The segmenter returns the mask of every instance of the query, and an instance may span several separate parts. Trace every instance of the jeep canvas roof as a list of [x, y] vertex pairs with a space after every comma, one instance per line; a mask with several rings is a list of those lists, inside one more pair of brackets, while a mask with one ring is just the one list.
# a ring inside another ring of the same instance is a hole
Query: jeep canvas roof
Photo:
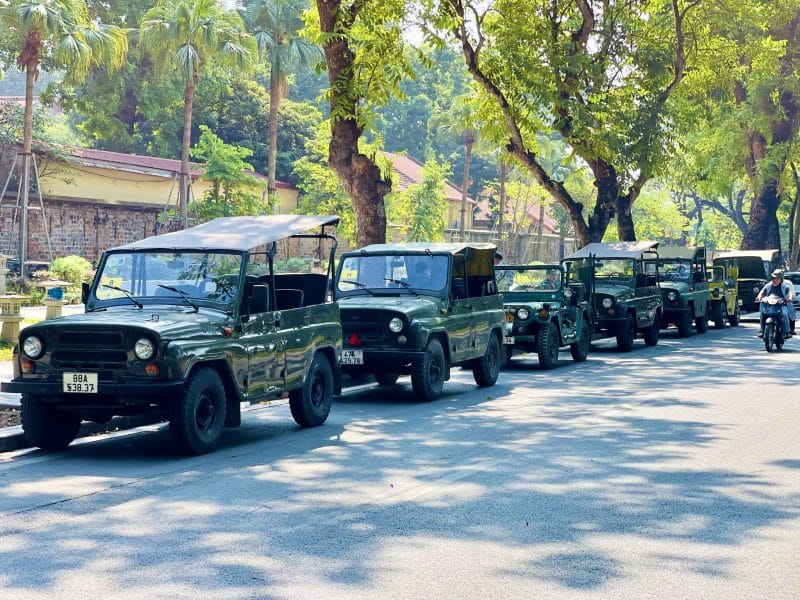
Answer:
[[655, 250], [660, 243], [656, 241], [642, 241], [639, 242], [590, 243], [571, 255], [565, 258], [565, 260], [581, 258], [587, 258], [593, 255], [599, 258], [631, 258], [636, 259], [641, 257], [644, 253]]
[[687, 246], [661, 246], [658, 251], [659, 257], [660, 259], [667, 258], [667, 259], [674, 258], [698, 261], [703, 262], [705, 259], [705, 247]]
[[335, 215], [320, 216], [316, 215], [263, 215], [257, 216], [220, 217], [189, 229], [149, 237], [142, 240], [113, 248], [112, 250], [236, 250], [245, 251], [319, 227], [338, 224], [340, 218]]

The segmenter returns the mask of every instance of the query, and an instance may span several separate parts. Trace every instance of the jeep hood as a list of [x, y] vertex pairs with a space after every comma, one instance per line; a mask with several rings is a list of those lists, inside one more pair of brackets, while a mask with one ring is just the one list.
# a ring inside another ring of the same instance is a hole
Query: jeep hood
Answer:
[[410, 320], [414, 318], [441, 314], [439, 310], [445, 307], [444, 302], [439, 297], [422, 295], [418, 297], [412, 294], [402, 294], [404, 295], [381, 296], [358, 295], [339, 299], [338, 303], [342, 313], [352, 310], [377, 310], [392, 311], [404, 314]]
[[689, 291], [689, 287], [688, 283], [684, 282], [676, 281], [663, 281], [659, 284], [663, 295], [671, 291], [681, 294], [687, 294]]
[[97, 311], [47, 320], [25, 328], [26, 332], [43, 328], [54, 329], [67, 328], [73, 331], [84, 329], [88, 330], [113, 328], [118, 329], [136, 327], [151, 331], [163, 339], [188, 338], [198, 335], [207, 335], [214, 332], [221, 332], [221, 327], [234, 325], [232, 317], [222, 312], [203, 308], [197, 313], [189, 307], [180, 306], [160, 307], [146, 307], [142, 310], [132, 307], [114, 307], [104, 311]]
[[595, 294], [599, 296], [600, 295], [608, 296], [614, 298], [618, 301], [634, 298], [635, 296], [635, 291], [631, 288], [627, 286], [603, 285], [596, 285], [595, 290]]

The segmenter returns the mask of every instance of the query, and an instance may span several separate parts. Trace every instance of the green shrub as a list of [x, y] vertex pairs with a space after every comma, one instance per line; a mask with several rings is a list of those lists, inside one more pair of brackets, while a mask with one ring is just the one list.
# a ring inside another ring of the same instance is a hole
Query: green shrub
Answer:
[[49, 277], [65, 281], [70, 284], [65, 291], [65, 299], [70, 303], [76, 303], [80, 301], [81, 295], [81, 285], [82, 283], [91, 281], [93, 267], [90, 262], [81, 256], [73, 255], [56, 258], [51, 265], [48, 274]]

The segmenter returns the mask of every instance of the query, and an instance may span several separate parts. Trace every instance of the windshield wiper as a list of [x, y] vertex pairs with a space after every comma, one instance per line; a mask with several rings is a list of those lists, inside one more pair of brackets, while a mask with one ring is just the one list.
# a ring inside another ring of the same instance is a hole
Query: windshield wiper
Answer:
[[384, 278], [385, 281], [398, 284], [411, 291], [412, 291], [418, 298], [419, 294], [408, 282], [392, 278]]
[[122, 292], [132, 302], [140, 309], [143, 309], [143, 304], [136, 300], [133, 296], [131, 292], [127, 290], [117, 286], [105, 284], [103, 284], [103, 287], [111, 289], [117, 291]]
[[363, 289], [370, 293], [371, 295], [375, 295], [373, 291], [369, 288], [369, 286], [361, 282], [354, 280], [340, 280], [339, 283], [345, 283], [352, 284], [357, 286], [361, 289]]
[[184, 300], [193, 308], [195, 312], [199, 312], [199, 306], [192, 301], [188, 293], [175, 287], [161, 284], [157, 284], [158, 287], [174, 292], [181, 295]]

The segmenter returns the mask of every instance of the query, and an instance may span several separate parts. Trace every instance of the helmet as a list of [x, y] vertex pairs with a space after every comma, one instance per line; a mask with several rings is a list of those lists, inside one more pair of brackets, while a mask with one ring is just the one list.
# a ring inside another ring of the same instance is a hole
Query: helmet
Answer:
[[771, 277], [777, 277], [781, 279], [783, 279], [784, 271], [776, 268], [771, 274]]

